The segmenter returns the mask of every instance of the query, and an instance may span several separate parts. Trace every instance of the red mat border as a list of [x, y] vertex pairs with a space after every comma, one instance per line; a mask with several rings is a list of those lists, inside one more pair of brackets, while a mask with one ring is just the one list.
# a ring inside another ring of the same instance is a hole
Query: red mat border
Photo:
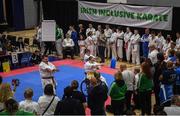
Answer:
[[[36, 71], [40, 70], [38, 69], [38, 65], [35, 66], [27, 67], [19, 69], [16, 69], [9, 72], [1, 72], [0, 75], [4, 78], [11, 76], [15, 76], [16, 75], [27, 73], [35, 71]], [[83, 62], [79, 60], [75, 60], [68, 59], [64, 60], [57, 61], [51, 62], [56, 66], [68, 65], [80, 68], [84, 68], [84, 62]], [[117, 70], [115, 69], [110, 68], [107, 66], [102, 66], [100, 70], [98, 71], [100, 72], [113, 75]]]

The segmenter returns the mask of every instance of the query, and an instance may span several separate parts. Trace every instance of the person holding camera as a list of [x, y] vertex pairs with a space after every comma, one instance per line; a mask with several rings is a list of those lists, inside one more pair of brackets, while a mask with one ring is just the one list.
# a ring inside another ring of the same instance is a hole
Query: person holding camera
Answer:
[[42, 61], [39, 65], [39, 70], [41, 78], [43, 88], [48, 84], [52, 84], [54, 88], [54, 92], [57, 84], [54, 78], [53, 74], [57, 71], [59, 70], [53, 65], [53, 64], [48, 61], [48, 56], [47, 55], [43, 55], [42, 57]]

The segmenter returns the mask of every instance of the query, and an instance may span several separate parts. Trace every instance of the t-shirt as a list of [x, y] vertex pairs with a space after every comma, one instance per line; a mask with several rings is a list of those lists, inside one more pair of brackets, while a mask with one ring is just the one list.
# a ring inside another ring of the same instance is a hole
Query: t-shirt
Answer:
[[25, 101], [21, 101], [19, 104], [19, 109], [20, 109], [27, 112], [35, 113], [39, 113], [40, 108], [39, 107], [38, 103], [31, 100], [23, 100]]
[[[42, 96], [41, 96], [38, 101], [40, 108], [40, 113], [42, 114], [45, 110], [53, 98], [53, 96], [49, 96], [46, 95]], [[57, 96], [56, 96], [51, 104], [51, 105], [46, 112], [45, 115], [53, 115], [57, 104], [60, 100]]]
[[162, 84], [167, 84], [168, 85], [175, 84], [175, 83], [177, 76], [176, 71], [173, 69], [169, 69], [165, 70], [162, 74], [163, 78], [163, 80], [161, 80]]

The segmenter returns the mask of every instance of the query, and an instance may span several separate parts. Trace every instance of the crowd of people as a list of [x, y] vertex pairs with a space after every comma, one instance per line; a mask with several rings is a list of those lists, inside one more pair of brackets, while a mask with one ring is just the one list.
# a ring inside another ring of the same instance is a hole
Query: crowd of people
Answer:
[[[132, 115], [137, 114], [133, 111], [137, 109], [141, 110], [141, 115], [149, 115], [153, 114], [158, 115], [175, 115], [180, 114], [180, 46], [180, 32], [175, 33], [177, 38], [174, 43], [170, 35], [168, 35], [165, 40], [160, 30], [157, 34], [149, 29], [145, 29], [145, 33], [141, 37], [136, 28], [133, 33], [128, 26], [125, 33], [121, 27], [111, 29], [109, 25], [105, 25], [105, 30], [99, 24], [96, 30], [91, 23], [86, 31], [81, 23], [77, 32], [73, 26], [70, 26], [64, 38], [63, 30], [57, 26], [56, 29], [56, 42], [43, 42], [41, 34], [41, 26], [38, 30], [36, 39], [40, 42], [39, 47], [43, 55], [39, 66], [40, 70], [40, 74], [44, 91], [44, 95], [40, 96], [38, 102], [32, 101], [33, 94], [33, 90], [29, 88], [25, 90], [24, 95], [25, 100], [18, 103], [13, 97], [14, 91], [6, 84], [2, 83], [2, 78], [0, 78], [0, 110], [2, 110], [0, 114], [9, 115], [9, 114], [18, 115], [22, 114], [27, 115], [67, 115], [85, 115], [86, 108], [90, 108], [91, 112], [91, 115], [105, 115], [106, 109], [116, 115]], [[72, 59], [79, 54], [84, 61], [85, 74], [87, 75], [90, 71], [94, 75], [89, 78], [90, 84], [87, 97], [78, 89], [79, 85], [78, 81], [73, 80], [71, 84], [64, 89], [64, 94], [61, 99], [57, 96], [55, 90], [58, 83], [54, 80], [53, 73], [59, 70], [51, 63], [48, 60], [47, 51], [50, 55], [55, 46], [57, 55], [62, 55], [65, 60], [69, 54]], [[105, 58], [113, 58], [122, 61], [124, 53], [126, 57], [126, 61], [138, 65], [129, 70], [126, 65], [121, 64], [118, 70], [114, 75], [114, 80], [109, 88], [105, 78], [100, 75], [97, 71], [100, 67], [105, 62]], [[111, 99], [111, 105], [105, 107], [105, 103], [109, 95]], [[152, 97], [153, 93], [155, 97], [155, 103], [152, 107]], [[100, 63], [96, 61], [97, 56], [101, 59]], [[142, 54], [140, 48], [140, 47], [142, 47]]]
[[[90, 56], [85, 63], [85, 67], [90, 66], [86, 69], [86, 73], [93, 72], [93, 76], [89, 77], [90, 86], [87, 97], [78, 89], [79, 85], [78, 81], [73, 80], [70, 85], [64, 88], [64, 94], [61, 99], [57, 96], [54, 90], [56, 89], [54, 82], [45, 83], [43, 88], [44, 90], [44, 95], [40, 96], [38, 102], [32, 101], [33, 94], [33, 90], [29, 88], [25, 90], [24, 95], [25, 100], [18, 103], [13, 97], [14, 91], [11, 91], [10, 85], [6, 83], [2, 83], [2, 76], [0, 82], [0, 104], [2, 112], [0, 114], [9, 115], [11, 114], [16, 115], [24, 114], [25, 115], [53, 115], [51, 114], [60, 115], [85, 115], [86, 108], [90, 108], [91, 112], [91, 115], [105, 115], [106, 110], [110, 111], [115, 115], [135, 115], [134, 109], [140, 109], [142, 115], [149, 115], [153, 114], [158, 115], [176, 115], [180, 114], [180, 104], [179, 106], [180, 98], [180, 81], [179, 77], [180, 75], [179, 71], [180, 67], [180, 52], [176, 52], [175, 59], [176, 57], [175, 64], [171, 61], [165, 61], [163, 53], [157, 53], [157, 62], [153, 65], [150, 59], [145, 60], [141, 65], [141, 67], [135, 67], [131, 69], [127, 69], [127, 67], [125, 64], [121, 64], [118, 71], [114, 75], [114, 80], [109, 88], [105, 78], [102, 77], [100, 73], [96, 72], [96, 68], [100, 65], [96, 62], [95, 57]], [[105, 106], [105, 103], [108, 98], [109, 95], [111, 99], [111, 106]], [[152, 107], [152, 99], [153, 93], [155, 96], [155, 103]], [[48, 62], [47, 56], [44, 56], [42, 62]], [[55, 66], [51, 66], [52, 70], [56, 70]], [[43, 83], [48, 81], [45, 79]], [[44, 64], [40, 64], [40, 68], [41, 66]], [[89, 64], [86, 63], [89, 62]]]
[[[178, 31], [176, 34], [176, 39], [172, 39], [171, 35], [167, 35], [165, 38], [160, 30], [155, 32], [154, 30], [147, 29], [146, 28], [144, 33], [141, 37], [137, 29], [131, 30], [130, 27], [126, 27], [125, 32], [123, 28], [119, 26], [115, 28], [112, 28], [107, 24], [104, 29], [102, 25], [98, 25], [97, 30], [94, 28], [92, 24], [89, 24], [89, 26], [86, 30], [81, 23], [80, 25], [79, 23], [79, 27], [76, 31], [73, 25], [69, 26], [69, 29], [66, 34], [64, 32], [61, 28], [57, 26], [56, 29], [56, 41], [54, 42], [42, 42], [41, 27], [39, 27], [37, 33], [37, 37], [36, 39], [40, 42], [42, 54], [47, 54], [48, 49], [50, 55], [53, 50], [53, 49], [57, 49], [54, 51], [57, 51], [57, 55], [63, 55], [63, 58], [66, 58], [67, 55], [70, 55], [72, 59], [74, 55], [79, 55], [82, 59], [83, 57], [86, 49], [90, 50], [90, 54], [94, 56], [97, 56], [101, 58], [101, 62], [105, 62], [105, 58], [112, 58], [116, 59], [120, 61], [125, 60], [130, 63], [131, 61], [134, 65], [135, 64], [139, 65], [142, 60], [141, 59], [149, 58], [154, 60], [153, 61], [153, 65], [157, 60], [158, 59], [154, 59], [154, 55], [158, 53], [159, 52], [163, 52], [167, 60], [170, 55], [170, 49], [174, 50], [172, 51], [171, 52], [178, 51], [180, 46], [180, 34]], [[142, 50], [139, 49], [142, 48]]]

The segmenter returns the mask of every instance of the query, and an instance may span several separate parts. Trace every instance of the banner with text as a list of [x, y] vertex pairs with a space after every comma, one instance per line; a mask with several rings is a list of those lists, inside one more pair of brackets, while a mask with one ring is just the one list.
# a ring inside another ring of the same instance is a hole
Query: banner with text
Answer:
[[79, 20], [84, 20], [97, 22], [104, 23], [114, 24], [127, 26], [138, 27], [149, 28], [156, 29], [171, 30], [172, 24], [172, 7], [162, 7], [142, 6], [136, 6], [120, 4], [101, 3], [91, 2], [79, 1]]

